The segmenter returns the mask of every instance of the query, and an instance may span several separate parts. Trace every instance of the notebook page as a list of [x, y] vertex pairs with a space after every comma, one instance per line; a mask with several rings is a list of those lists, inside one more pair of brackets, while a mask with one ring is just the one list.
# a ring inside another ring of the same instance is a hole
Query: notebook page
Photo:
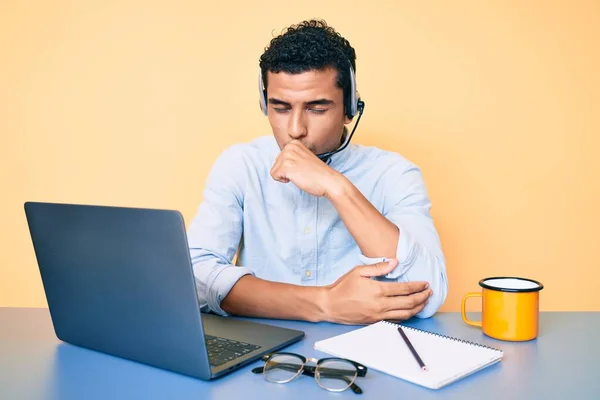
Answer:
[[426, 387], [436, 389], [473, 372], [500, 359], [503, 353], [501, 351], [459, 341], [403, 326], [404, 331], [429, 370], [423, 372], [397, 330], [397, 325], [381, 321], [377, 323], [334, 337], [315, 343], [316, 349], [335, 356], [346, 358], [362, 363], [368, 367]]

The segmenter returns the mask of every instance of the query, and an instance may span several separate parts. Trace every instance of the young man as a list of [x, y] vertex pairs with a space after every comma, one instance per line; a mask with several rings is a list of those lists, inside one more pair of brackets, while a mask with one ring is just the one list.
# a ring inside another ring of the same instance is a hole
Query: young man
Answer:
[[[349, 43], [323, 21], [305, 21], [273, 39], [260, 59], [262, 107], [268, 118], [274, 134], [231, 147], [219, 156], [209, 175], [199, 209], [189, 228], [189, 242], [202, 310], [225, 315], [232, 314], [248, 316], [355, 324], [370, 323], [383, 319], [402, 320], [415, 316], [424, 318], [433, 315], [445, 300], [447, 291], [445, 262], [437, 233], [429, 213], [430, 204], [420, 170], [400, 155], [375, 148], [350, 144], [346, 127], [363, 107], [352, 90], [356, 55]], [[231, 264], [239, 249], [236, 265]]]

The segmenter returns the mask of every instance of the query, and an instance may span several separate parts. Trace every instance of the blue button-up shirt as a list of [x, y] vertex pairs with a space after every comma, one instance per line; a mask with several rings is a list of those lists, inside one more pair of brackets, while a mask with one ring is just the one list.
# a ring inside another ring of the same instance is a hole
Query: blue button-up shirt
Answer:
[[[201, 309], [227, 316], [220, 306], [221, 301], [239, 279], [246, 274], [252, 274], [261, 279], [299, 285], [327, 285], [332, 283], [357, 265], [372, 264], [386, 259], [364, 256], [334, 207], [326, 198], [313, 196], [301, 190], [291, 182], [286, 184], [275, 181], [269, 173], [280, 150], [273, 136], [268, 136], [227, 148], [217, 159], [209, 174], [198, 210], [188, 229], [188, 239]], [[329, 165], [349, 179], [383, 216], [399, 227], [400, 232], [396, 256], [400, 264], [389, 274], [377, 279], [400, 281], [428, 281], [433, 292], [428, 304], [417, 316], [422, 318], [432, 316], [445, 300], [448, 287], [445, 262], [438, 235], [430, 214], [430, 202], [419, 168], [398, 154], [371, 147], [352, 144], [330, 158]], [[232, 263], [237, 252], [236, 263]]]

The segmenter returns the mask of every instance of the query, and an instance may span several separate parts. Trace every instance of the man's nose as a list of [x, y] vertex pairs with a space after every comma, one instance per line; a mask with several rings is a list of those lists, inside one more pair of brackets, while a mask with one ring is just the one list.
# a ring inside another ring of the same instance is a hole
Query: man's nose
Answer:
[[289, 123], [288, 132], [289, 136], [293, 139], [300, 139], [307, 135], [307, 130], [305, 118], [304, 114], [302, 110], [296, 110], [292, 112]]

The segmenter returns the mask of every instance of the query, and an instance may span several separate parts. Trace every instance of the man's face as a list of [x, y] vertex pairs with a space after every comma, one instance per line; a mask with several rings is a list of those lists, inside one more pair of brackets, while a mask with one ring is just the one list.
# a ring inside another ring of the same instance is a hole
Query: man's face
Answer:
[[339, 147], [344, 125], [350, 123], [350, 119], [345, 116], [343, 98], [343, 90], [336, 86], [337, 72], [333, 67], [320, 71], [314, 70], [296, 74], [268, 72], [268, 117], [276, 140], [281, 150], [288, 143], [295, 139], [299, 140], [309, 149], [316, 154], [332, 151]]

